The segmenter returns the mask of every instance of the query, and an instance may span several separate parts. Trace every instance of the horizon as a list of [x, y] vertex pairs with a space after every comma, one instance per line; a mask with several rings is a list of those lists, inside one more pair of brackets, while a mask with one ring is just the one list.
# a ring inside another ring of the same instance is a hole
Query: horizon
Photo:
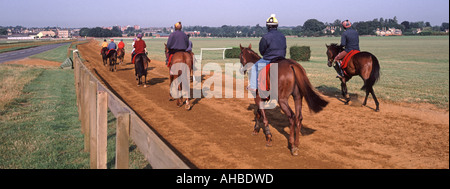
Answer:
[[[316, 19], [325, 23], [331, 23], [338, 19], [343, 20], [347, 19], [353, 22], [369, 21], [382, 18], [387, 19], [397, 18], [399, 24], [404, 21], [415, 22], [429, 22], [433, 26], [439, 26], [444, 22], [449, 22], [449, 1], [445, 0], [384, 0], [360, 2], [353, 2], [349, 0], [343, 0], [338, 4], [333, 4], [333, 0], [325, 0], [310, 2], [305, 2], [290, 0], [285, 0], [274, 2], [266, 0], [253, 0], [241, 1], [233, 0], [227, 1], [211, 0], [207, 1], [197, 0], [169, 2], [152, 2], [141, 0], [135, 0], [137, 8], [133, 8], [131, 3], [123, 9], [119, 8], [123, 2], [118, 0], [105, 0], [95, 1], [79, 0], [77, 4], [67, 1], [45, 0], [38, 1], [26, 0], [0, 0], [3, 9], [0, 13], [0, 26], [21, 26], [29, 28], [36, 27], [40, 28], [47, 27], [76, 28], [92, 27], [131, 26], [138, 25], [143, 28], [154, 27], [170, 27], [179, 20], [186, 26], [200, 26], [219, 27], [224, 25], [235, 26], [246, 26], [265, 25], [265, 21], [271, 14], [275, 14], [280, 23], [280, 27], [293, 27], [301, 25], [308, 19]], [[172, 7], [184, 7], [185, 9], [174, 14], [167, 14]], [[255, 11], [249, 11], [247, 7], [251, 5]], [[17, 10], [21, 10], [21, 15], [17, 14]], [[99, 18], [99, 14], [106, 15]]]

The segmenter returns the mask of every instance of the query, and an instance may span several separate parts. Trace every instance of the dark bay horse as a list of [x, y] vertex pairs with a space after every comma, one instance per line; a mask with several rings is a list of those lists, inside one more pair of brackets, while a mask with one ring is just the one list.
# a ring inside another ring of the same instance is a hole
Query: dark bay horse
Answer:
[[123, 63], [125, 54], [125, 50], [122, 48], [121, 48], [117, 50], [117, 57], [120, 64]]
[[[373, 87], [380, 77], [380, 67], [378, 59], [372, 54], [368, 52], [361, 52], [356, 54], [348, 61], [348, 65], [346, 69], [344, 69], [345, 73], [344, 79], [340, 79], [341, 81], [341, 91], [343, 96], [346, 100], [345, 104], [347, 105], [350, 100], [350, 98], [347, 91], [347, 87], [346, 83], [354, 76], [358, 75], [364, 80], [364, 84], [361, 90], [365, 90], [366, 94], [365, 99], [362, 105], [365, 106], [367, 102], [368, 95], [371, 93], [376, 105], [375, 111], [379, 112], [379, 103], [374, 92]], [[326, 53], [328, 58], [328, 67], [331, 67], [334, 60], [337, 55], [344, 50], [343, 46], [335, 44], [326, 45], [327, 49]]]
[[[295, 61], [290, 59], [285, 59], [278, 61], [278, 104], [289, 120], [290, 124], [290, 129], [289, 142], [292, 155], [298, 155], [299, 137], [303, 119], [302, 112], [302, 99], [304, 97], [310, 110], [316, 113], [321, 111], [328, 104], [314, 89], [307, 76], [305, 71], [302, 66]], [[255, 114], [255, 118], [256, 122], [254, 128], [253, 135], [258, 134], [260, 129], [259, 125], [261, 116], [262, 116], [264, 125], [264, 132], [266, 136], [266, 146], [271, 146], [272, 136], [269, 129], [268, 120], [264, 109], [258, 106], [263, 99], [256, 92], [255, 103], [257, 107]], [[251, 43], [248, 48], [240, 47], [241, 51], [240, 56], [240, 60], [243, 67], [249, 63], [256, 63], [261, 57], [251, 49]], [[288, 103], [289, 96], [293, 96], [295, 103], [295, 115]]]
[[[182, 70], [179, 70], [178, 73], [171, 73], [171, 71], [170, 71], [174, 65], [179, 64], [185, 64], [188, 66], [189, 72], [190, 73], [186, 73], [189, 79], [189, 85], [186, 85], [190, 87], [190, 81], [191, 83], [190, 77], [193, 72], [193, 61], [192, 54], [188, 52], [182, 51], [173, 54], [171, 58], [170, 62], [168, 62], [169, 72], [170, 84], [168, 85], [172, 85], [172, 82], [182, 75]], [[190, 111], [191, 107], [188, 97], [185, 101], [185, 109]], [[177, 100], [177, 106], [181, 107], [183, 104], [183, 98], [180, 94], [180, 96]], [[167, 47], [167, 44], [163, 44], [165, 45], [165, 52], [167, 55], [169, 51]], [[182, 91], [182, 86], [180, 83], [177, 88], [178, 88], [178, 91]], [[173, 100], [173, 97], [169, 93], [170, 97], [169, 100]]]
[[102, 47], [101, 53], [104, 67], [105, 66], [107, 65], [107, 54], [108, 50], [105, 46], [103, 49]]
[[108, 58], [109, 62], [109, 70], [112, 72], [117, 71], [116, 63], [117, 61], [117, 51], [113, 49], [112, 49], [108, 51], [106, 57]]
[[[148, 63], [152, 62], [151, 61], [147, 56], [145, 53], [141, 53], [135, 56], [135, 72], [136, 78], [138, 81], [138, 86], [139, 86], [143, 83], [144, 83], [144, 87], [147, 87], [146, 82], [147, 84], [147, 73]], [[144, 76], [144, 82], [142, 82], [142, 76]]]

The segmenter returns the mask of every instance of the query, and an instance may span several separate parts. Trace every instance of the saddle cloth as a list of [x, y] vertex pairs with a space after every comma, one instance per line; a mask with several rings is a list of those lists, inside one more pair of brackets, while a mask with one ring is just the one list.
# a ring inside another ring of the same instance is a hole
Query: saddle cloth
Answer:
[[347, 68], [349, 60], [355, 55], [359, 53], [361, 51], [355, 50], [351, 50], [343, 59], [341, 63], [341, 68], [343, 69]]
[[270, 89], [270, 65], [271, 67], [272, 63], [270, 63], [263, 68], [258, 75], [258, 89], [260, 90], [269, 91]]

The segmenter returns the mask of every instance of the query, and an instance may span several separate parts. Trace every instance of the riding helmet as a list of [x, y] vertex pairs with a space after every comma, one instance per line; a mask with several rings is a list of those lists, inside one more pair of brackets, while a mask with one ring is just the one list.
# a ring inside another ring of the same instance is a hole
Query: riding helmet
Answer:
[[278, 26], [278, 21], [276, 17], [275, 18], [275, 14], [271, 14], [271, 16], [267, 19], [266, 24], [267, 28], [277, 28]]

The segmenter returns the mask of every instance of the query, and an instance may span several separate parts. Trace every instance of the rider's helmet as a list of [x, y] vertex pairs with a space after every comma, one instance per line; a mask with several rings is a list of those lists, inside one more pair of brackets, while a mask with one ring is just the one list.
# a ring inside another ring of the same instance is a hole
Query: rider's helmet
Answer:
[[351, 23], [350, 21], [346, 20], [342, 22], [342, 26], [346, 29], [350, 28], [352, 24]]
[[174, 26], [175, 26], [175, 30], [181, 30], [182, 29], [182, 25], [181, 22], [177, 22]]
[[137, 33], [137, 38], [141, 38], [142, 40], [142, 34], [140, 32], [138, 35]]
[[266, 26], [268, 29], [273, 28], [277, 28], [278, 26], [278, 20], [276, 19], [275, 14], [271, 14], [271, 16], [267, 19], [266, 24]]

